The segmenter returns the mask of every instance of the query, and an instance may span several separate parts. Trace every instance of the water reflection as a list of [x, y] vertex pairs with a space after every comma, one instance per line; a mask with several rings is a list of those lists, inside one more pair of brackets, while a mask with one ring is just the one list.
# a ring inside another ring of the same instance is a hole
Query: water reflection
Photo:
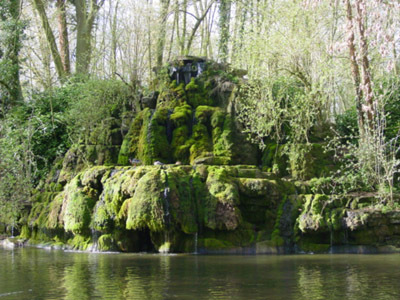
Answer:
[[324, 284], [322, 278], [321, 272], [318, 267], [307, 268], [301, 265], [298, 270], [298, 282], [300, 295], [299, 299], [312, 299], [317, 300], [325, 298], [324, 288]]
[[293, 299], [400, 299], [400, 287], [397, 282], [400, 275], [400, 255], [378, 255], [374, 256], [342, 255], [308, 256], [201, 256], [181, 255], [177, 256], [114, 254], [67, 253], [59, 251], [46, 251], [34, 249], [19, 249], [12, 251], [0, 250], [0, 299], [175, 299], [270, 299], [274, 300]]

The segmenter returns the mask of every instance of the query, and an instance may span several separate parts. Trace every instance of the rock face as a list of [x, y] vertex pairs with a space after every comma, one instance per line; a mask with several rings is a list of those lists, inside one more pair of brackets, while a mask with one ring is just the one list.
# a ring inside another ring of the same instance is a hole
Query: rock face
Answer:
[[[169, 243], [169, 251], [180, 252], [194, 252], [194, 238], [197, 234], [199, 251], [205, 248], [218, 249], [219, 245], [240, 247], [252, 245], [257, 233], [262, 229], [273, 231], [274, 221], [265, 217], [275, 215], [285, 184], [268, 173], [260, 172], [261, 178], [239, 178], [245, 167], [227, 166], [200, 166], [196, 169], [189, 166], [166, 165], [162, 166], [118, 167], [94, 167], [81, 172], [65, 186], [64, 190], [47, 202], [38, 202], [32, 211], [39, 210], [40, 214], [31, 214], [29, 222], [34, 228], [33, 236], [43, 232], [51, 233], [52, 238], [62, 240], [71, 239], [67, 242], [74, 246], [83, 246], [74, 244], [77, 236], [92, 240], [92, 233], [96, 231], [100, 238], [107, 234], [109, 240], [115, 243], [112, 248], [127, 251], [140, 250], [142, 241], [147, 239], [156, 250], [161, 250], [165, 243]], [[95, 241], [86, 241], [88, 245]], [[43, 211], [48, 217], [42, 216]]]
[[[235, 114], [235, 104], [240, 78], [227, 71], [226, 67], [210, 62], [205, 62], [205, 69], [187, 82], [163, 81], [158, 91], [151, 96], [140, 111], [106, 120], [86, 133], [81, 142], [72, 147], [50, 175], [45, 187], [33, 196], [33, 207], [23, 221], [21, 236], [30, 239], [31, 243], [46, 242], [78, 249], [98, 251], [144, 251], [213, 253], [288, 253], [296, 251], [317, 252], [332, 250], [341, 251], [394, 251], [400, 243], [400, 212], [385, 213], [363, 209], [360, 199], [334, 199], [325, 195], [312, 194], [307, 184], [287, 179], [288, 174], [296, 178], [299, 171], [281, 153], [284, 146], [270, 143], [263, 152], [247, 142]], [[330, 154], [324, 153], [322, 145], [316, 143], [308, 146], [307, 165], [301, 172], [304, 179], [321, 176], [332, 166]]]

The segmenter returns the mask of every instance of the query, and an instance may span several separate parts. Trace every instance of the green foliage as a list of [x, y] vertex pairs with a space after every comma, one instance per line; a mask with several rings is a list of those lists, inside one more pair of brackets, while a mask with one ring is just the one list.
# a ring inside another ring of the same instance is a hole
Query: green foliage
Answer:
[[34, 173], [36, 169], [35, 161], [28, 140], [30, 132], [26, 132], [20, 124], [15, 124], [12, 118], [0, 120], [0, 211], [0, 222], [16, 227], [24, 203], [28, 202], [35, 175]]
[[[263, 80], [259, 78], [255, 79], [243, 89], [241, 97], [242, 101], [239, 104], [239, 119], [245, 126], [245, 131], [249, 133], [249, 137], [252, 142], [257, 143], [262, 150], [266, 148], [268, 143], [286, 143], [282, 153], [274, 153], [282, 158], [282, 154], [286, 154], [288, 158], [291, 175], [296, 178], [304, 178], [306, 163], [305, 154], [309, 153], [310, 144], [308, 143], [311, 129], [315, 124], [319, 115], [319, 105], [322, 100], [305, 86], [303, 82], [294, 78], [281, 76], [281, 77]], [[274, 160], [269, 157], [268, 161]], [[281, 174], [285, 171], [279, 170]], [[267, 151], [271, 155], [271, 151]]]
[[24, 38], [23, 32], [27, 24], [21, 17], [20, 8], [21, 10], [21, 0], [10, 1], [6, 0], [1, 0], [0, 3], [0, 65], [0, 91], [1, 97], [0, 102], [0, 115], [5, 116], [8, 110], [14, 105], [22, 103], [22, 93], [19, 75], [20, 71], [19, 53], [22, 47], [22, 42]]
[[348, 140], [354, 142], [359, 133], [358, 130], [357, 116], [357, 112], [355, 107], [354, 107], [337, 116], [336, 117], [336, 122], [335, 120], [336, 125], [335, 128], [340, 136], [344, 137]]
[[375, 92], [379, 95], [384, 99], [384, 105], [383, 109], [385, 114], [385, 120], [386, 124], [384, 132], [385, 136], [389, 140], [396, 138], [399, 134], [400, 128], [400, 82], [398, 78], [392, 78], [388, 77], [390, 78], [385, 78], [379, 87], [381, 87]]
[[72, 134], [76, 138], [85, 133], [95, 128], [105, 120], [112, 118], [118, 118], [130, 106], [131, 92], [127, 86], [120, 81], [114, 80], [100, 80], [96, 79], [84, 80], [79, 80], [78, 78], [66, 84], [63, 88], [66, 94], [70, 108], [68, 112], [67, 119], [69, 128]]

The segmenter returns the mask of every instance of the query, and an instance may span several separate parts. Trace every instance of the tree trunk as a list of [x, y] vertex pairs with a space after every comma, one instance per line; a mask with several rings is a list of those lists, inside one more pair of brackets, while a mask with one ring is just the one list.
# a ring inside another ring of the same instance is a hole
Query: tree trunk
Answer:
[[10, 105], [14, 105], [18, 103], [22, 102], [22, 91], [20, 81], [20, 68], [19, 53], [21, 46], [21, 41], [22, 27], [20, 27], [19, 23], [21, 8], [21, 0], [10, 1], [10, 13], [12, 17], [14, 24], [14, 33], [15, 35], [9, 47], [9, 51], [8, 56], [13, 66], [9, 84], [10, 88]]
[[157, 61], [157, 67], [162, 67], [163, 61], [163, 55], [165, 43], [166, 35], [166, 29], [170, 0], [161, 0], [161, 9], [160, 20], [158, 36], [157, 41], [157, 47], [156, 51]]
[[[151, 17], [149, 13], [147, 17], [148, 23], [148, 37], [147, 35], [148, 41], [148, 58], [149, 74], [150, 82], [152, 82], [153, 78], [152, 52], [152, 48], [151, 29]], [[147, 4], [149, 11], [152, 4], [152, 0], [147, 0]]]
[[94, 21], [100, 7], [104, 4], [104, 0], [88, 0], [76, 0], [72, 3], [74, 3], [76, 11], [77, 33], [76, 58], [76, 73], [79, 74], [87, 75], [89, 72], [92, 50], [92, 33], [94, 25]]
[[355, 5], [356, 5], [358, 29], [359, 35], [359, 45], [361, 57], [361, 65], [363, 84], [362, 88], [364, 93], [365, 101], [365, 108], [366, 114], [368, 121], [368, 126], [371, 130], [373, 127], [375, 111], [373, 101], [373, 96], [372, 83], [369, 64], [368, 53], [368, 46], [365, 35], [364, 20], [363, 12], [362, 12], [360, 4], [360, 0], [356, 0]]
[[76, 12], [77, 30], [76, 53], [76, 74], [88, 74], [91, 56], [91, 30], [89, 27], [87, 16], [87, 6], [85, 0], [75, 0]]
[[360, 87], [361, 82], [360, 75], [359, 67], [357, 62], [357, 58], [355, 44], [355, 36], [354, 31], [352, 9], [350, 0], [346, 0], [345, 6], [346, 4], [347, 20], [348, 24], [347, 28], [348, 32], [348, 38], [347, 42], [348, 46], [351, 66], [352, 77], [355, 89], [356, 97], [356, 106], [358, 118], [358, 125], [361, 137], [364, 135], [364, 116], [362, 108], [362, 101], [363, 95], [362, 91]]
[[111, 50], [112, 54], [111, 61], [111, 75], [114, 79], [117, 71], [117, 31], [118, 13], [119, 1], [117, 1], [114, 11], [114, 14], [112, 18], [111, 24]]
[[38, 13], [42, 23], [42, 26], [44, 30], [50, 49], [55, 65], [58, 76], [62, 81], [65, 76], [67, 74], [65, 73], [61, 57], [59, 52], [57, 48], [56, 41], [52, 30], [49, 23], [42, 0], [34, 0], [35, 7]]
[[180, 53], [183, 54], [185, 53], [186, 34], [187, 28], [186, 30], [187, 24], [187, 0], [183, 0], [183, 12], [184, 10], [183, 17], [183, 23], [181, 39], [180, 38], [181, 44], [181, 49]]
[[187, 55], [189, 54], [191, 47], [193, 41], [197, 31], [199, 27], [205, 18], [207, 14], [211, 8], [215, 1], [216, 0], [212, 0], [209, 4], [208, 6], [203, 13], [203, 14], [201, 17], [197, 18], [197, 20], [193, 28], [190, 36], [189, 37], [186, 48], [184, 54]]
[[69, 41], [67, 24], [66, 13], [66, 6], [65, 0], [57, 0], [56, 5], [57, 5], [58, 15], [59, 40], [59, 42], [60, 54], [62, 63], [65, 74], [70, 75], [71, 72], [70, 63]]
[[228, 48], [230, 32], [230, 24], [231, 4], [231, 0], [221, 0], [220, 3], [219, 10], [220, 14], [219, 27], [220, 31], [219, 48], [219, 54], [220, 60], [224, 63], [226, 63], [228, 58], [229, 52]]

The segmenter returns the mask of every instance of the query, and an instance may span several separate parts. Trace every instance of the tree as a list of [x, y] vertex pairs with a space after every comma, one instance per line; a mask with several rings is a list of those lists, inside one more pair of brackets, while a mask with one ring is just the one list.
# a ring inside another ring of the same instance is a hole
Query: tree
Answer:
[[89, 68], [91, 59], [92, 51], [92, 44], [94, 24], [95, 19], [99, 10], [103, 5], [105, 0], [70, 0], [75, 7], [76, 25], [77, 34], [76, 43], [76, 73], [86, 75], [89, 73]]
[[20, 0], [11, 1], [5, 0], [0, 0], [0, 28], [1, 32], [0, 41], [0, 90], [2, 102], [1, 115], [4, 115], [8, 108], [22, 102], [22, 91], [20, 81], [20, 66], [19, 53], [22, 46], [21, 41], [24, 28], [24, 24], [21, 19], [21, 4]]
[[163, 55], [165, 43], [166, 33], [166, 29], [170, 0], [161, 0], [161, 11], [159, 25], [159, 29], [157, 41], [157, 48], [156, 52], [157, 58], [157, 67], [161, 67], [163, 63]]
[[220, 2], [219, 11], [220, 13], [219, 18], [220, 16], [219, 25], [220, 32], [219, 45], [219, 56], [222, 62], [226, 63], [227, 60], [229, 55], [228, 48], [229, 39], [230, 33], [230, 24], [231, 4], [231, 0], [221, 0]]
[[69, 75], [71, 72], [70, 60], [69, 43], [68, 29], [67, 25], [66, 8], [66, 0], [56, 0], [57, 12], [58, 18], [59, 38], [59, 42], [60, 54], [63, 67], [65, 74]]
[[206, 7], [199, 12], [201, 13], [197, 16], [195, 16], [196, 21], [189, 36], [185, 50], [184, 54], [187, 55], [189, 54], [192, 46], [192, 44], [196, 35], [197, 31], [211, 9], [214, 4], [215, 4], [216, 0], [211, 0]]
[[[35, 7], [40, 17], [42, 24], [43, 29], [45, 33], [50, 50], [53, 58], [57, 73], [60, 79], [63, 80], [67, 74], [68, 68], [64, 65], [59, 51], [58, 50], [55, 37], [50, 25], [46, 12], [44, 4], [42, 0], [34, 0]], [[65, 48], [63, 48], [64, 62], [66, 61], [65, 52]], [[59, 42], [65, 43], [65, 41], [62, 37]]]

